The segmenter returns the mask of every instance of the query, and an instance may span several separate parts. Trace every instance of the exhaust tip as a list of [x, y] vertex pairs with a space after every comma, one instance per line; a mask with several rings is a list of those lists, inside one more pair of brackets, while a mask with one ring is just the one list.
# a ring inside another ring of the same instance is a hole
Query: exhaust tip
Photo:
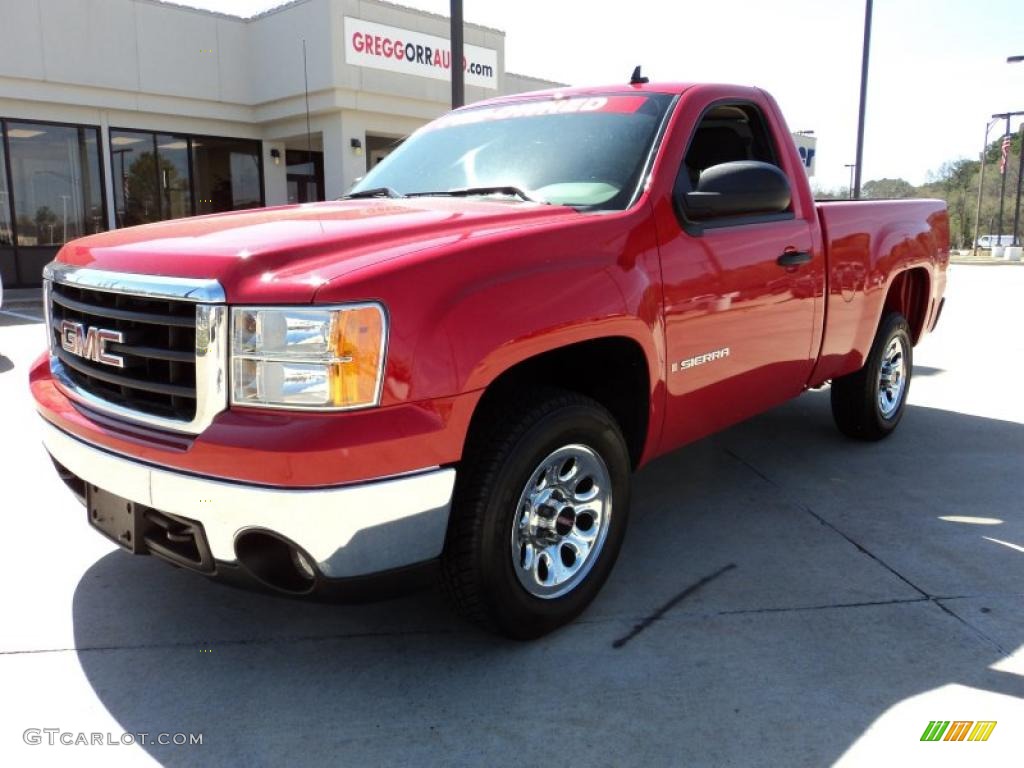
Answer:
[[235, 554], [240, 565], [260, 582], [273, 589], [293, 595], [308, 594], [315, 587], [318, 577], [314, 560], [297, 545], [284, 537], [267, 530], [248, 530], [237, 536], [235, 542]]

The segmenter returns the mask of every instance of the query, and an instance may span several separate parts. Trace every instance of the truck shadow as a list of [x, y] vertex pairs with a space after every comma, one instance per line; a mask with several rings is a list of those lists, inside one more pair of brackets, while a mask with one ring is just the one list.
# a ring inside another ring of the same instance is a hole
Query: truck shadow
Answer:
[[[991, 540], [1024, 546], [1024, 520], [1014, 466], [1024, 454], [1024, 425], [922, 407], [910, 407], [899, 432], [884, 443], [864, 446], [837, 436], [828, 414], [827, 393], [814, 393], [656, 462], [637, 475], [630, 533], [616, 571], [593, 607], [576, 624], [532, 644], [511, 643], [482, 634], [452, 616], [435, 590], [376, 604], [336, 606], [305, 603], [225, 588], [151, 560], [111, 552], [83, 574], [73, 597], [73, 619], [78, 660], [98, 698], [128, 733], [204, 733], [202, 748], [146, 745], [153, 758], [167, 765], [216, 764], [486, 764], [513, 759], [528, 766], [547, 759], [555, 742], [566, 764], [794, 764], [823, 765], [839, 759], [889, 707], [951, 683], [1022, 698], [1023, 678], [991, 667], [1024, 643], [1024, 622], [1016, 609], [1024, 577], [1024, 553]], [[737, 567], [678, 604], [620, 649], [612, 642], [693, 581], [732, 562]], [[1000, 520], [989, 526], [943, 521], [946, 515]]]

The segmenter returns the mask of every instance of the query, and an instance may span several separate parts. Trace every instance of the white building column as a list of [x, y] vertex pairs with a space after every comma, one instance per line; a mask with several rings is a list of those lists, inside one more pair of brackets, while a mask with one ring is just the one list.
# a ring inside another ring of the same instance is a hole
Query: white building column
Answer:
[[327, 200], [337, 199], [347, 192], [352, 183], [350, 155], [352, 151], [344, 134], [342, 118], [340, 113], [334, 115], [326, 116], [320, 121], [322, 126], [325, 196]]
[[[344, 149], [344, 177], [346, 181], [346, 191], [354, 185], [356, 181], [366, 175], [367, 171], [366, 142], [365, 132], [362, 125], [355, 125], [350, 121], [346, 121], [345, 126]], [[358, 150], [350, 146], [353, 139], [358, 140], [361, 146]]]
[[[358, 179], [366, 175], [367, 169], [367, 154], [366, 123], [357, 112], [348, 111], [323, 118], [322, 127], [326, 199], [334, 199], [348, 192]], [[352, 146], [352, 139], [358, 140], [360, 145], [358, 149]]]

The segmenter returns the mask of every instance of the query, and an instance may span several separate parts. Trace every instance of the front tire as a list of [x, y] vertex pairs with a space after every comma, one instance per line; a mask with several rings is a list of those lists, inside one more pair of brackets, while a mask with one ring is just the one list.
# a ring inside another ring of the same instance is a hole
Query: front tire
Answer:
[[894, 431], [902, 418], [909, 390], [913, 364], [913, 346], [907, 321], [901, 314], [895, 312], [884, 316], [864, 365], [859, 371], [832, 381], [831, 402], [834, 421], [841, 432], [850, 437], [863, 440], [876, 441], [886, 437]]
[[460, 468], [442, 567], [443, 583], [456, 611], [487, 628], [517, 639], [532, 639], [547, 633], [577, 617], [596, 596], [615, 563], [625, 532], [629, 502], [631, 465], [626, 443], [614, 417], [596, 401], [578, 394], [555, 389], [536, 392], [516, 405], [501, 409], [506, 414], [471, 439]]

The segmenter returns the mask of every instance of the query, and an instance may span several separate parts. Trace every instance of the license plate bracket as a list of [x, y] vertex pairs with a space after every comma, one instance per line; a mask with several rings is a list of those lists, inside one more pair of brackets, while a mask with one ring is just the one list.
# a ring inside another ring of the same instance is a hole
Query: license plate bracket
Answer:
[[108, 538], [126, 550], [135, 554], [145, 553], [146, 549], [140, 529], [142, 515], [134, 502], [118, 496], [101, 488], [86, 484], [86, 507], [89, 523]]

